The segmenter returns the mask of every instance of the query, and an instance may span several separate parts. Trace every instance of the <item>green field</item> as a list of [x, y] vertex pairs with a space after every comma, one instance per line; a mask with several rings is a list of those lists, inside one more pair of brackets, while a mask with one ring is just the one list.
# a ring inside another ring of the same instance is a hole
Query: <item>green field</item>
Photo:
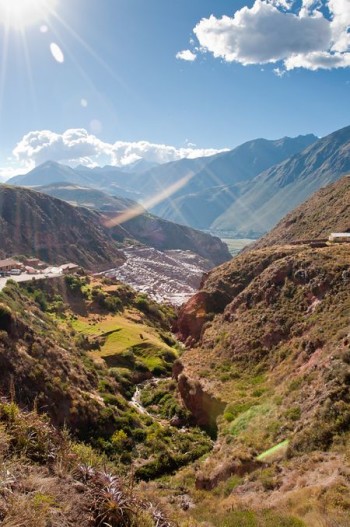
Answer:
[[221, 238], [223, 242], [227, 244], [230, 253], [234, 256], [238, 254], [242, 249], [251, 243], [252, 243], [256, 240], [252, 239], [243, 239], [225, 238]]
[[143, 323], [139, 314], [135, 312], [131, 311], [121, 314], [111, 315], [101, 318], [88, 318], [80, 317], [72, 321], [73, 328], [78, 332], [89, 336], [92, 341], [95, 338], [100, 340], [101, 344], [100, 349], [88, 352], [90, 356], [97, 361], [103, 360], [111, 367], [122, 367], [133, 368], [136, 360], [141, 362], [147, 370], [154, 372], [163, 369], [169, 370], [170, 364], [176, 359], [177, 354], [176, 350], [165, 343], [160, 337], [156, 329]]

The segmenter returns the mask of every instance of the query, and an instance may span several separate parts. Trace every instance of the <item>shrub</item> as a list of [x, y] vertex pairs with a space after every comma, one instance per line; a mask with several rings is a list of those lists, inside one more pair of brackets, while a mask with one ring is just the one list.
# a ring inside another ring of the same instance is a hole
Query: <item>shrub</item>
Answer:
[[113, 435], [111, 439], [111, 442], [113, 446], [117, 451], [121, 451], [131, 445], [128, 437], [124, 430], [117, 430]]
[[0, 306], [0, 330], [7, 331], [9, 330], [12, 319], [12, 312], [10, 308], [5, 305], [1, 303]]

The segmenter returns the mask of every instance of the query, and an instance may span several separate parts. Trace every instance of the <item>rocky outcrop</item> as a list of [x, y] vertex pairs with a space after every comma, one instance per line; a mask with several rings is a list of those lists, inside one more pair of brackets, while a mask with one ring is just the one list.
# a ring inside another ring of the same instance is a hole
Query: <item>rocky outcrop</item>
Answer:
[[199, 291], [180, 309], [174, 330], [180, 340], [188, 346], [192, 346], [199, 342], [206, 323], [211, 321], [218, 314], [224, 312], [226, 306], [230, 303], [258, 276], [275, 261], [295, 252], [298, 248], [280, 248], [267, 249], [263, 251], [251, 252], [239, 256], [208, 273], [203, 281]]
[[180, 373], [177, 377], [179, 391], [183, 401], [188, 410], [191, 412], [194, 423], [206, 430], [211, 437], [216, 437], [217, 431], [217, 425], [216, 423], [218, 416], [222, 414], [225, 408], [227, 403], [216, 398], [206, 391], [200, 381], [189, 379], [184, 373]]
[[220, 482], [225, 481], [229, 478], [234, 475], [241, 477], [254, 471], [263, 466], [263, 464], [253, 459], [248, 459], [244, 460], [240, 459], [235, 459], [231, 461], [220, 463], [211, 471], [201, 470], [196, 475], [195, 485], [198, 490], [205, 490], [209, 491], [217, 487]]
[[210, 318], [207, 301], [209, 296], [204, 292], [198, 292], [186, 303], [185, 309], [181, 309], [174, 329], [180, 339], [188, 346], [194, 345], [200, 338], [203, 326]]

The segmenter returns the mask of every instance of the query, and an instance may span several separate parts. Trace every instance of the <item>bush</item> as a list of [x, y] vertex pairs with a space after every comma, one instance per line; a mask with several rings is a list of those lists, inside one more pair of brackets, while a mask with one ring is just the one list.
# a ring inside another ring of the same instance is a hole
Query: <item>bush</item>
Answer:
[[86, 279], [73, 275], [66, 275], [65, 278], [65, 282], [67, 287], [73, 292], [78, 292], [82, 293], [82, 287], [86, 285], [87, 282]]
[[47, 311], [48, 305], [46, 297], [43, 291], [41, 290], [34, 290], [33, 294], [33, 298], [34, 300], [39, 306], [42, 311]]
[[121, 451], [126, 448], [130, 446], [130, 441], [127, 435], [124, 431], [125, 430], [118, 430], [113, 434], [111, 438], [111, 442], [113, 446], [117, 451]]
[[9, 328], [11, 323], [12, 317], [12, 313], [11, 309], [7, 306], [1, 303], [0, 306], [0, 330], [4, 331], [8, 331]]

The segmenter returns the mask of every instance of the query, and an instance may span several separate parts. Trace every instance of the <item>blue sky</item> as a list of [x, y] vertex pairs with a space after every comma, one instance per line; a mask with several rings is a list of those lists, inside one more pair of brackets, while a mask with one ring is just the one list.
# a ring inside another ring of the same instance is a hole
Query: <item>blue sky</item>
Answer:
[[0, 51], [2, 55], [0, 70], [0, 171], [4, 176], [26, 170], [49, 158], [72, 165], [82, 162], [89, 165], [111, 163], [122, 165], [141, 157], [151, 160], [166, 161], [181, 157], [212, 153], [215, 149], [231, 148], [247, 140], [258, 137], [275, 138], [312, 132], [322, 136], [349, 124], [350, 76], [349, 42], [350, 0], [253, 0], [249, 2], [234, 0], [52, 0], [52, 12], [45, 9], [30, 19], [29, 14], [42, 7], [43, 0], [11, 0], [10, 5], [17, 5], [16, 28], [13, 13], [7, 15], [11, 18], [6, 24], [4, 6], [10, 0], [0, 0]]

